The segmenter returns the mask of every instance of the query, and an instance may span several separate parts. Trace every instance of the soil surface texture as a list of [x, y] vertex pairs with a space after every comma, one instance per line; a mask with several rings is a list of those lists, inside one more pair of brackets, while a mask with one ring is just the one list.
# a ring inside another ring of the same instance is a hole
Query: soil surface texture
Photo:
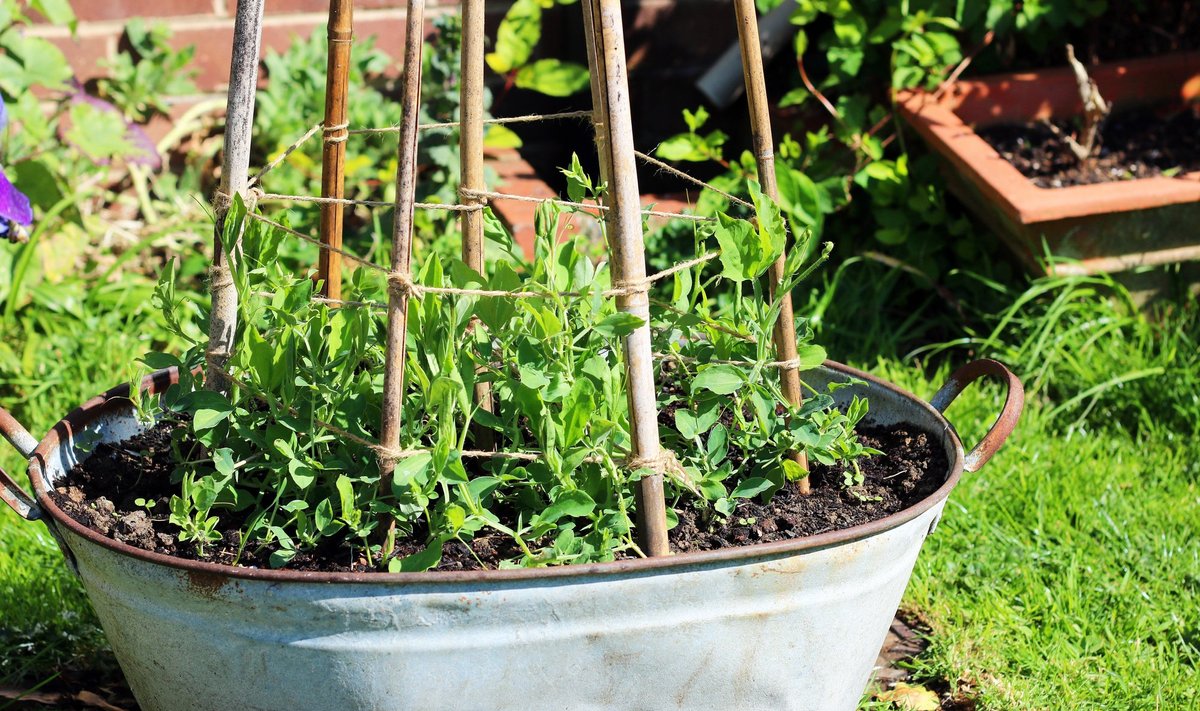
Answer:
[[1200, 170], [1200, 115], [1191, 110], [1168, 110], [1136, 109], [1109, 116], [1101, 127], [1098, 150], [1086, 161], [1080, 162], [1069, 147], [1065, 136], [1076, 136], [1077, 128], [1072, 120], [1054, 120], [1054, 129], [1045, 123], [1004, 124], [979, 128], [977, 133], [1039, 188], [1055, 188], [1187, 173]]
[[671, 548], [678, 552], [698, 551], [793, 539], [842, 529], [880, 519], [904, 509], [924, 499], [942, 485], [949, 466], [945, 454], [931, 436], [908, 425], [878, 426], [860, 425], [858, 432], [861, 443], [885, 453], [860, 459], [858, 463], [863, 479], [862, 485], [846, 488], [843, 483], [846, 467], [811, 464], [811, 492], [803, 496], [793, 484], [782, 489], [765, 505], [756, 499], [742, 500], [729, 518], [723, 519], [709, 511], [687, 508], [677, 510], [680, 524], [670, 531]]
[[[685, 506], [678, 511], [679, 525], [670, 532], [672, 548], [679, 553], [798, 538], [846, 528], [888, 516], [922, 500], [942, 485], [949, 464], [931, 436], [906, 426], [859, 426], [861, 442], [886, 453], [858, 461], [864, 480], [860, 486], [844, 487], [843, 467], [812, 466], [812, 494], [803, 497], [792, 484], [776, 494], [767, 505], [753, 500], [742, 500], [732, 516], [724, 520], [710, 511]], [[219, 526], [223, 539], [206, 545], [203, 557], [192, 542], [180, 542], [168, 520], [169, 499], [180, 491], [171, 475], [176, 465], [171, 433], [182, 425], [164, 421], [143, 434], [118, 444], [100, 444], [88, 459], [75, 467], [50, 495], [59, 507], [76, 521], [106, 536], [144, 550], [215, 563], [265, 568], [274, 549], [242, 545], [239, 531], [247, 522], [236, 516], [223, 516]], [[446, 545], [438, 570], [470, 570], [496, 566], [499, 561], [520, 555], [515, 543], [505, 535], [480, 533], [469, 545], [456, 541]], [[353, 557], [348, 545], [332, 543], [326, 548], [296, 555], [287, 569], [336, 572], [371, 571], [365, 560]], [[424, 549], [424, 532], [416, 531], [411, 539], [397, 542], [401, 556]]]

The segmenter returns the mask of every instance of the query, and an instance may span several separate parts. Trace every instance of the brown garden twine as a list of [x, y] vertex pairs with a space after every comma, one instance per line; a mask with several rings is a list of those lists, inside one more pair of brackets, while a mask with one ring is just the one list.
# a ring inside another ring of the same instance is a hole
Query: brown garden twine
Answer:
[[334, 144], [346, 142], [349, 136], [347, 130], [350, 123], [343, 123], [323, 128], [323, 139], [326, 144]]
[[[290, 155], [319, 132], [323, 132], [325, 143], [338, 143], [346, 141], [350, 135], [390, 133], [398, 133], [400, 128], [396, 126], [373, 128], [349, 129], [349, 122], [326, 127], [323, 123], [316, 123], [309, 130], [266, 165], [263, 169], [248, 181], [248, 187], [252, 188], [260, 183], [266, 175], [287, 160]], [[392, 202], [269, 193], [259, 191], [258, 198], [264, 200], [308, 202], [386, 207], [392, 206]], [[638, 157], [649, 164], [701, 187], [710, 190], [746, 207], [753, 207], [749, 203], [645, 153], [635, 152]], [[484, 124], [504, 124], [534, 122], [574, 118], [591, 118], [595, 125], [592, 110], [581, 110], [547, 114], [531, 114], [520, 116], [485, 120]], [[486, 200], [501, 199], [543, 203], [546, 199], [506, 193], [460, 189], [460, 195]], [[474, 211], [483, 209], [483, 204], [469, 204], [415, 203], [415, 208], [454, 211]], [[700, 222], [714, 222], [715, 218], [656, 210], [643, 210], [643, 215]], [[555, 203], [565, 206], [602, 212], [608, 210], [605, 206], [553, 199]], [[420, 124], [419, 130], [458, 127], [459, 122]], [[214, 206], [218, 198], [214, 197]]]
[[[534, 114], [512, 117], [485, 119], [482, 123], [496, 125], [545, 121], [575, 118], [592, 118], [592, 110], [580, 110], [567, 112], [544, 114]], [[400, 126], [389, 126], [387, 127], [372, 127], [349, 130], [350, 135], [399, 133]], [[460, 122], [448, 122], [418, 124], [418, 130], [426, 130], [458, 127]]]
[[694, 493], [700, 494], [691, 477], [683, 467], [677, 456], [671, 449], [661, 448], [657, 456], [649, 457], [629, 455], [625, 462], [626, 468], [631, 471], [636, 471], [642, 469], [649, 469], [656, 474], [665, 476], [684, 486]]

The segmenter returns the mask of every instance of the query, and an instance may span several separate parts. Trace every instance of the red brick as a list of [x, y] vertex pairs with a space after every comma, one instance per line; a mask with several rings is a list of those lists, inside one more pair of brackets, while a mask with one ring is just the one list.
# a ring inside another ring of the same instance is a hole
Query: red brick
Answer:
[[[199, 73], [195, 81], [201, 90], [208, 91], [227, 85], [232, 38], [232, 19], [189, 24], [177, 27], [171, 41], [174, 46], [181, 47], [191, 44], [197, 46], [193, 65]], [[388, 10], [365, 11], [355, 20], [356, 35], [363, 38], [374, 35], [378, 37], [376, 45], [396, 58], [403, 53], [404, 13]], [[264, 54], [267, 48], [284, 51], [295, 37], [307, 37], [315, 28], [324, 27], [324, 15], [310, 13], [269, 18], [264, 22], [263, 39]], [[427, 25], [427, 32], [432, 30], [431, 25]]]
[[[280, 15], [292, 13], [307, 13], [316, 12], [327, 13], [329, 8], [329, 0], [270, 0], [266, 6], [266, 15]], [[354, 0], [353, 6], [355, 10], [386, 9], [404, 9], [407, 3], [403, 0]], [[232, 16], [237, 4], [237, 0], [223, 0], [227, 10]]]
[[77, 19], [81, 24], [97, 21], [116, 21], [125, 22], [134, 17], [163, 18], [192, 15], [212, 15], [217, 5], [213, 0], [86, 0], [72, 3]]
[[58, 47], [65, 55], [76, 76], [82, 81], [107, 73], [100, 65], [101, 61], [110, 57], [115, 53], [119, 36], [118, 32], [107, 32], [73, 37], [49, 35], [45, 38]]

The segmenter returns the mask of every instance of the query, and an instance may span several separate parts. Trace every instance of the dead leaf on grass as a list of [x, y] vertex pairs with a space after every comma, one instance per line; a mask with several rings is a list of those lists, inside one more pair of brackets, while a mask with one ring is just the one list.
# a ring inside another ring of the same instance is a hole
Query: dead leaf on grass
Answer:
[[112, 705], [96, 694], [89, 691], [80, 691], [75, 697], [76, 700], [89, 706], [107, 711], [125, 711], [123, 708]]
[[898, 682], [893, 689], [880, 692], [875, 696], [878, 700], [892, 703], [904, 711], [938, 711], [941, 707], [939, 698], [937, 694], [919, 685], [912, 685], [902, 682]]

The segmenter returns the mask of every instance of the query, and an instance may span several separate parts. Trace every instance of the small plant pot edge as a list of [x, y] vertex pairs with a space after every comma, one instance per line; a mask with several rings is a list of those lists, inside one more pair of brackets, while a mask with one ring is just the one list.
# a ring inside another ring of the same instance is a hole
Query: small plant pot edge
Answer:
[[[1169, 178], [1157, 177], [1051, 189], [1038, 188], [974, 132], [974, 127], [1002, 123], [1015, 123], [1074, 116], [1082, 107], [1069, 67], [1032, 72], [1000, 75], [959, 82], [939, 96], [935, 92], [907, 91], [897, 96], [899, 112], [943, 161], [949, 187], [985, 222], [994, 229], [1034, 273], [1042, 273], [1043, 239], [1051, 255], [1078, 261], [1053, 264], [1049, 270], [1056, 274], [1124, 271], [1137, 266], [1200, 259], [1200, 248], [1190, 228], [1200, 219], [1200, 171]], [[1183, 52], [1165, 56], [1111, 63], [1089, 68], [1089, 72], [1117, 109], [1166, 101], [1200, 99], [1200, 52]]]

